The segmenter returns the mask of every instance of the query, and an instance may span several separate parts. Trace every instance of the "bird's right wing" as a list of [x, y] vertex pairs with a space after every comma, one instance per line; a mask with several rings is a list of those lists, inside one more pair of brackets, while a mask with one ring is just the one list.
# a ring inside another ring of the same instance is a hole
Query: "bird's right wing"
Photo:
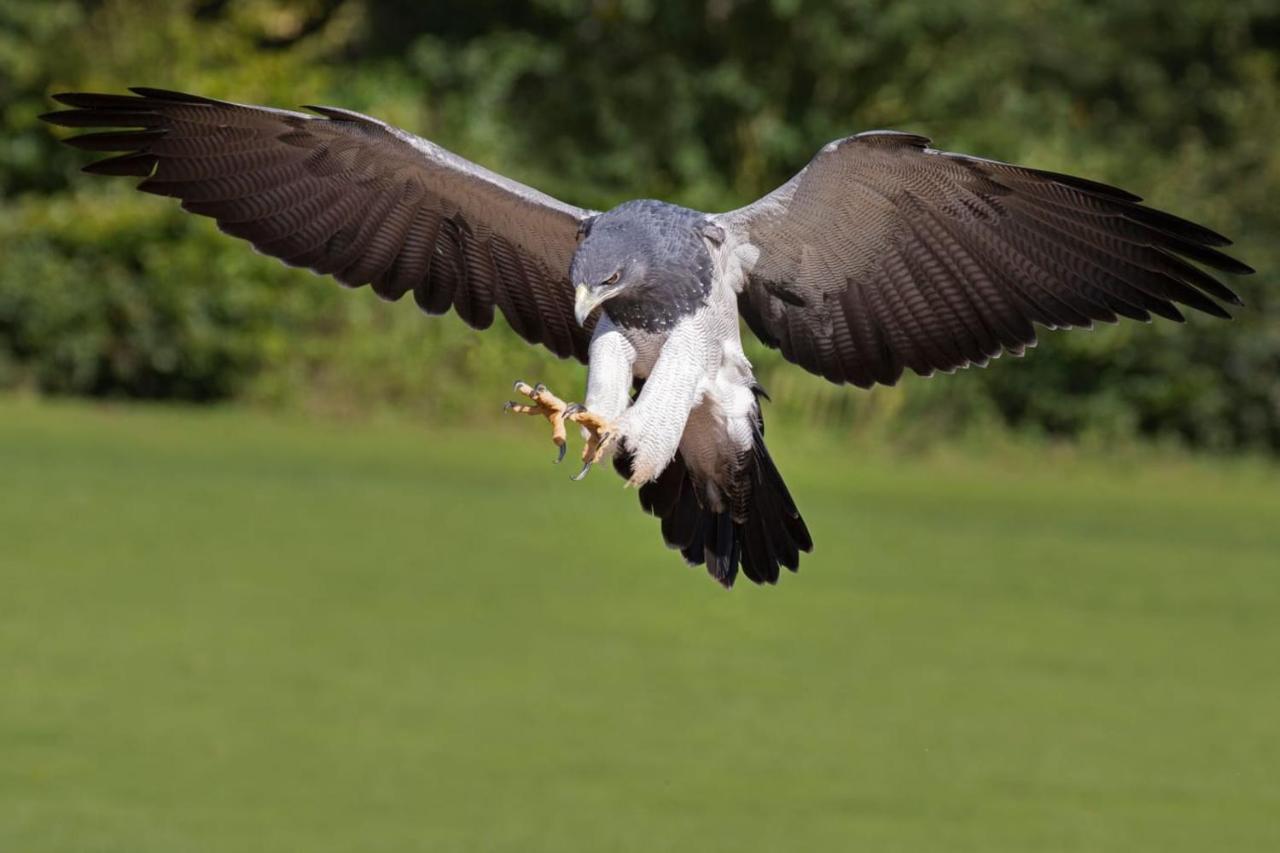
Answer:
[[1115, 322], [1118, 315], [1147, 321], [1152, 314], [1181, 321], [1175, 302], [1221, 317], [1230, 316], [1211, 297], [1239, 305], [1236, 294], [1187, 260], [1239, 275], [1253, 270], [1216, 249], [1230, 242], [1208, 229], [1142, 205], [1131, 193], [1083, 179], [935, 150], [922, 136], [873, 131], [830, 143], [788, 183], [749, 206], [713, 218], [739, 246], [749, 272], [738, 305], [750, 328], [768, 345], [779, 347], [788, 359], [835, 382], [894, 384], [906, 366], [922, 375], [985, 362], [1005, 350], [1019, 353], [1037, 340], [1033, 322], [1051, 328], [1088, 327], [1095, 321]]
[[73, 137], [65, 141], [81, 149], [126, 153], [86, 166], [89, 173], [143, 177], [139, 190], [179, 198], [186, 210], [215, 218], [223, 231], [251, 242], [260, 252], [338, 279], [349, 287], [369, 284], [381, 296], [394, 301], [410, 291], [423, 311], [438, 315], [453, 307], [464, 321], [480, 330], [492, 324], [495, 305], [525, 340], [547, 346], [554, 354], [586, 360], [591, 331], [574, 323], [574, 294], [567, 275], [582, 223], [593, 214], [494, 173], [415, 136], [358, 113], [314, 106], [315, 115], [232, 103], [163, 90], [137, 88], [134, 96], [78, 93], [55, 96], [72, 109], [44, 115], [43, 120], [65, 127], [132, 128]]

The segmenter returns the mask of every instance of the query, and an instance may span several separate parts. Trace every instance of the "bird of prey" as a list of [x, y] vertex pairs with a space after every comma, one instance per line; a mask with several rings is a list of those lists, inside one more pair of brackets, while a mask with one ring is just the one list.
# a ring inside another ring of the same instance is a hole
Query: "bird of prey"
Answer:
[[713, 215], [654, 200], [634, 200], [602, 213], [564, 203], [373, 118], [334, 107], [306, 107], [307, 113], [244, 105], [154, 88], [134, 88], [131, 95], [77, 93], [54, 96], [69, 109], [42, 116], [48, 123], [73, 128], [116, 128], [65, 139], [76, 148], [119, 153], [84, 167], [91, 174], [141, 176], [140, 191], [179, 198], [184, 209], [216, 219], [220, 228], [272, 256], [396, 301], [408, 293], [428, 315], [453, 311], [477, 330], [490, 327], [498, 310], [522, 339], [589, 364], [584, 404], [568, 404], [541, 385], [515, 385], [526, 400], [508, 409], [547, 417], [563, 458], [567, 421], [580, 426], [585, 443], [581, 476], [605, 455], [638, 490], [643, 509], [660, 518], [663, 540], [728, 588], [740, 572], [756, 583], [773, 583], [813, 547], [809, 531], [765, 447], [760, 388], [741, 344], [739, 318], [759, 339], [802, 367], [835, 383], [894, 385], [906, 368], [924, 376], [982, 364], [1006, 351], [1018, 355], [1036, 343], [1036, 328], [1086, 328], [1120, 318], [1183, 320], [1178, 304], [1226, 319], [1221, 302], [1240, 305], [1237, 295], [1200, 267], [1241, 275], [1253, 270], [1219, 250], [1230, 242], [1210, 229], [1149, 207], [1130, 192], [1085, 179], [934, 149], [924, 136], [888, 130], [861, 133], [829, 143], [791, 180], [751, 205]]

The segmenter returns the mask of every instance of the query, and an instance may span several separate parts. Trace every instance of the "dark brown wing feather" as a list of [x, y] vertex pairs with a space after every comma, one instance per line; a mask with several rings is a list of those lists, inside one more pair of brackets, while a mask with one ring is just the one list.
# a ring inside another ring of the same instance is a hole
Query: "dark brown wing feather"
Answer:
[[495, 305], [521, 336], [558, 354], [586, 359], [591, 330], [576, 326], [568, 270], [580, 226], [593, 212], [566, 204], [473, 164], [431, 143], [363, 115], [333, 108], [310, 107], [317, 115], [229, 103], [180, 93], [138, 88], [135, 95], [65, 94], [54, 97], [73, 109], [47, 114], [43, 119], [59, 126], [129, 128], [70, 137], [66, 143], [89, 151], [124, 152], [86, 166], [86, 173], [143, 177], [139, 190], [178, 198], [187, 210], [216, 219], [221, 229], [288, 263], [333, 276], [348, 287], [369, 284], [383, 299], [396, 300], [412, 290], [417, 305], [435, 315], [453, 308], [471, 326], [482, 329], [492, 324]]
[[1211, 230], [1140, 204], [1141, 199], [1125, 191], [1083, 179], [930, 149], [923, 136], [873, 131], [829, 144], [790, 182], [751, 205], [715, 218], [742, 247], [749, 270], [738, 308], [755, 334], [794, 362], [836, 383], [894, 384], [906, 367], [922, 375], [986, 362], [1006, 350], [1018, 354], [1036, 342], [1034, 323], [1051, 328], [1090, 327], [1094, 321], [1115, 322], [1119, 316], [1148, 321], [1152, 314], [1182, 322], [1178, 304], [1221, 317], [1230, 316], [1214, 299], [1241, 305], [1237, 295], [1191, 262], [1236, 275], [1253, 271], [1217, 249], [1231, 242]]

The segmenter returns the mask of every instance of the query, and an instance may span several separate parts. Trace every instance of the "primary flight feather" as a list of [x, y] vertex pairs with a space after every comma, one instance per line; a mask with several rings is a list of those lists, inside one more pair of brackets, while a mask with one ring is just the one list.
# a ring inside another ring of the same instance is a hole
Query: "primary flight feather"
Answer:
[[1088, 180], [933, 149], [923, 136], [885, 131], [863, 133], [827, 144], [792, 180], [750, 206], [710, 215], [658, 201], [631, 201], [603, 213], [566, 204], [375, 119], [337, 108], [311, 107], [312, 114], [236, 104], [165, 90], [136, 88], [131, 95], [69, 94], [54, 96], [70, 109], [43, 115], [47, 122], [72, 128], [119, 128], [70, 137], [68, 145], [119, 154], [85, 167], [91, 173], [143, 177], [138, 189], [180, 199], [184, 209], [215, 218], [223, 231], [250, 241], [259, 251], [394, 300], [410, 293], [427, 314], [455, 311], [470, 326], [487, 329], [498, 309], [522, 339], [589, 363], [585, 405], [567, 404], [542, 386], [516, 385], [528, 400], [508, 408], [549, 418], [563, 456], [566, 422], [579, 424], [587, 441], [582, 474], [605, 454], [638, 489], [642, 507], [661, 519], [664, 540], [728, 587], [740, 571], [755, 582], [773, 582], [813, 547], [809, 532], [764, 445], [759, 387], [741, 347], [739, 316], [764, 343], [814, 374], [863, 387], [896, 382], [906, 368], [927, 376], [1034, 346], [1037, 325], [1062, 329], [1154, 315], [1182, 322], [1181, 305], [1223, 318], [1239, 297], [1201, 267], [1238, 275], [1253, 270], [1220, 251], [1230, 241], [1207, 228], [1142, 205], [1136, 195]]

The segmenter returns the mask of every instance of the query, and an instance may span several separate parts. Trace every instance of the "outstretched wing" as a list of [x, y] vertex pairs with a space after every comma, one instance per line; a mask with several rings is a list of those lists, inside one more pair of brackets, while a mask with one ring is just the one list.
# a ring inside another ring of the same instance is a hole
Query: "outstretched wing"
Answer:
[[751, 205], [714, 218], [737, 244], [749, 273], [739, 297], [739, 310], [755, 334], [790, 360], [834, 382], [895, 384], [906, 366], [922, 375], [986, 362], [1006, 350], [1018, 354], [1037, 340], [1033, 322], [1051, 328], [1091, 327], [1093, 321], [1115, 322], [1119, 316], [1148, 321], [1153, 314], [1182, 322], [1176, 302], [1222, 318], [1231, 316], [1212, 298], [1241, 305], [1235, 293], [1188, 261], [1239, 275], [1253, 270], [1215, 249], [1231, 242], [1203, 227], [1139, 204], [1141, 199], [1122, 190], [1078, 178], [934, 150], [923, 137], [897, 132], [870, 132], [830, 143], [791, 181]]
[[65, 142], [82, 149], [125, 153], [86, 166], [91, 174], [142, 176], [141, 191], [179, 198], [186, 210], [215, 218], [223, 231], [250, 241], [260, 252], [338, 279], [349, 287], [369, 284], [381, 297], [395, 301], [411, 290], [417, 304], [429, 314], [442, 314], [452, 306], [463, 320], [479, 330], [492, 324], [495, 305], [526, 341], [543, 344], [558, 355], [586, 359], [591, 332], [576, 325], [568, 273], [580, 226], [594, 212], [571, 206], [483, 168], [415, 136], [358, 113], [313, 106], [314, 115], [224, 102], [181, 93], [136, 87], [135, 96], [66, 93], [55, 98], [73, 109], [47, 114], [42, 119], [66, 127], [133, 128], [71, 137]]

